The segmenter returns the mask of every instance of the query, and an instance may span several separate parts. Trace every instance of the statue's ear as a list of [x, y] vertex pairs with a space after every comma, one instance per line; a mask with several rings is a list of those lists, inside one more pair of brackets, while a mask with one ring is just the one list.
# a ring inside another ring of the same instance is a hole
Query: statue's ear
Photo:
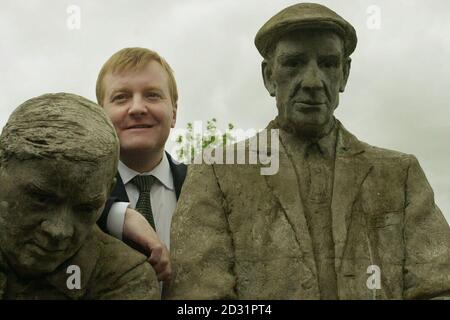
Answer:
[[262, 69], [262, 77], [263, 75], [264, 84], [269, 93], [272, 97], [275, 97], [276, 90], [276, 86], [273, 80], [272, 75], [272, 69], [271, 64], [268, 63], [267, 60], [264, 60], [261, 65]]
[[342, 67], [343, 69], [343, 80], [339, 88], [340, 92], [344, 92], [349, 76], [351, 67], [351, 58], [349, 57], [345, 59], [345, 60]]

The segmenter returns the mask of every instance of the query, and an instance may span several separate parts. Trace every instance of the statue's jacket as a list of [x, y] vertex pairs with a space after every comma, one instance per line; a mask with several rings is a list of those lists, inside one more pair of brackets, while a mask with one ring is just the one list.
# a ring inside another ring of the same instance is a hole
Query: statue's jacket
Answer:
[[[211, 299], [319, 299], [320, 295], [311, 239], [299, 190], [299, 186], [293, 165], [281, 143], [276, 151], [272, 145], [270, 153], [279, 152], [279, 172], [273, 175], [261, 175], [261, 164], [254, 165], [204, 164], [190, 166], [177, 209], [172, 220], [171, 251], [174, 274], [172, 282], [167, 294], [167, 298]], [[415, 156], [371, 146], [358, 140], [338, 122], [338, 130], [331, 211], [338, 299], [423, 299], [450, 296], [450, 227], [435, 203], [433, 192]], [[243, 142], [247, 152], [259, 153], [257, 145], [248, 141]]]
[[[93, 230], [77, 253], [51, 274], [32, 279], [22, 279], [9, 269], [4, 258], [0, 256], [0, 299], [25, 299], [29, 300], [42, 299], [55, 299], [62, 300], [71, 299], [75, 300], [84, 299], [120, 299], [160, 299], [159, 285], [154, 271], [145, 256], [130, 248], [120, 241], [102, 232], [95, 225]], [[75, 281], [70, 277], [76, 274], [72, 268], [68, 269], [69, 266], [78, 266], [80, 273], [80, 288], [74, 287]]]

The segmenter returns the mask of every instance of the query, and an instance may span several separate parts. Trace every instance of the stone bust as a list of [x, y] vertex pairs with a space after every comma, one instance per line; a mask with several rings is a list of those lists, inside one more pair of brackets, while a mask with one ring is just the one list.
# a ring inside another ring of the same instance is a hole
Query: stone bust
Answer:
[[[0, 137], [0, 297], [7, 299], [157, 299], [159, 295], [158, 283], [154, 272], [144, 257], [117, 240], [101, 232], [96, 224], [105, 202], [115, 182], [119, 148], [118, 140], [113, 127], [100, 106], [80, 96], [64, 93], [43, 95], [29, 100], [18, 107], [10, 117]], [[75, 289], [67, 285], [69, 266], [79, 268], [80, 282]]]

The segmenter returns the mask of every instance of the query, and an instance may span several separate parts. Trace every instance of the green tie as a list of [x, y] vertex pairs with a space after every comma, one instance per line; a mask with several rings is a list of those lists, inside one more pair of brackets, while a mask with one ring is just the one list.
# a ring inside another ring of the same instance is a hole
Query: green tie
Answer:
[[147, 220], [151, 225], [156, 232], [156, 229], [153, 215], [151, 206], [150, 191], [152, 186], [156, 180], [155, 176], [147, 175], [139, 175], [134, 177], [131, 181], [134, 185], [136, 185], [139, 190], [139, 197], [135, 209], [141, 213]]

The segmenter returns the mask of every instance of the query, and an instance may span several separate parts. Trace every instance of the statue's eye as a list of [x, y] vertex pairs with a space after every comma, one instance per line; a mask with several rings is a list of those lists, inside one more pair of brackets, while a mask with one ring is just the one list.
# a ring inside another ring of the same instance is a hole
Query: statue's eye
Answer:
[[101, 200], [95, 200], [91, 202], [82, 203], [74, 206], [72, 210], [76, 213], [85, 214], [95, 214], [101, 208], [105, 201], [104, 199], [99, 199]]
[[90, 213], [98, 210], [98, 207], [91, 205], [79, 205], [74, 208], [74, 209], [76, 212], [85, 213]]
[[40, 189], [36, 188], [32, 186], [30, 186], [25, 189], [25, 193], [28, 197], [29, 201], [34, 205], [43, 206], [47, 206], [52, 204], [56, 202], [57, 201], [57, 197], [53, 194], [44, 191]]
[[324, 68], [337, 68], [339, 65], [339, 61], [337, 58], [333, 57], [329, 57], [324, 59], [319, 62], [319, 65]]
[[44, 195], [36, 195], [35, 197], [35, 201], [41, 203], [43, 203], [44, 204], [49, 202], [49, 197], [48, 197]]
[[55, 203], [56, 199], [54, 196], [48, 194], [38, 193], [33, 193], [32, 195], [31, 193], [31, 198], [34, 205], [43, 206], [49, 206], [54, 203]]
[[284, 61], [283, 61], [282, 65], [285, 67], [293, 68], [298, 67], [304, 64], [305, 63], [302, 59], [298, 58], [290, 58], [292, 59], [287, 59]]

